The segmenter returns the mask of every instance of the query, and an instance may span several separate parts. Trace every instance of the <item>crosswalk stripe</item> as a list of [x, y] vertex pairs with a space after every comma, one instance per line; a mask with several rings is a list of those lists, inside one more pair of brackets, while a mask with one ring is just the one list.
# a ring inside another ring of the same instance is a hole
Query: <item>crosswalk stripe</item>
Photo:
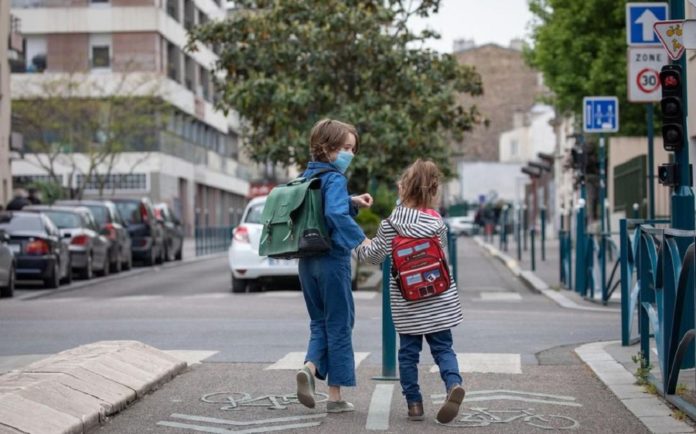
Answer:
[[369, 408], [366, 424], [366, 430], [379, 430], [381, 431], [389, 429], [389, 422], [391, 405], [394, 387], [394, 384], [377, 384], [373, 393]]
[[[515, 374], [521, 374], [521, 354], [503, 353], [457, 353], [457, 360], [459, 367], [459, 371], [465, 373], [492, 373]], [[439, 367], [435, 364], [430, 370], [431, 373], [439, 372]]]
[[[273, 364], [265, 368], [265, 370], [296, 370], [302, 368], [306, 354], [305, 352], [290, 352]], [[355, 368], [357, 369], [361, 362], [365, 360], [369, 356], [370, 352], [354, 352]]]
[[213, 356], [219, 352], [217, 351], [208, 351], [186, 350], [165, 350], [165, 352], [180, 360], [185, 361], [189, 365], [200, 364], [204, 360]]
[[521, 294], [514, 292], [482, 292], [480, 295], [480, 301], [521, 301], [522, 299]]

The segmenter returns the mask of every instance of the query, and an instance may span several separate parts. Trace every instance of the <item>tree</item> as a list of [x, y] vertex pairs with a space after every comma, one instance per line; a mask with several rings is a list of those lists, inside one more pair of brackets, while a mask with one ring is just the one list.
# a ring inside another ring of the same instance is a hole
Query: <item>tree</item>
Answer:
[[[219, 60], [216, 65], [216, 88], [222, 93], [218, 108], [238, 111], [244, 121], [243, 135], [249, 157], [257, 163], [304, 166], [309, 159], [308, 136], [313, 123], [326, 116], [356, 124], [361, 136], [361, 148], [352, 169], [360, 188], [365, 188], [370, 178], [393, 184], [396, 175], [417, 157], [433, 158], [449, 174], [450, 140], [457, 140], [479, 120], [475, 107], [462, 107], [455, 101], [459, 91], [476, 95], [482, 92], [480, 77], [473, 67], [460, 65], [453, 56], [421, 48], [423, 41], [438, 35], [428, 31], [415, 35], [406, 25], [413, 15], [426, 16], [438, 10], [439, 0], [408, 1], [402, 0], [242, 0], [237, 2], [233, 16], [225, 21], [208, 23], [191, 31], [188, 49], [195, 50], [199, 43], [219, 47]], [[408, 10], [404, 3], [416, 5]]]
[[[109, 80], [106, 84], [85, 74], [73, 73], [34, 76], [37, 80], [26, 80], [23, 87], [16, 92], [22, 97], [13, 101], [13, 121], [15, 129], [24, 135], [28, 152], [38, 154], [31, 160], [46, 172], [54, 184], [62, 185], [62, 179], [57, 169], [58, 164], [70, 166], [71, 170], [69, 184], [71, 197], [81, 198], [87, 185], [96, 187], [101, 197], [122, 152], [130, 150], [152, 150], [159, 140], [157, 132], [169, 111], [168, 105], [161, 99], [155, 78], [128, 72], [115, 76], [118, 80]], [[131, 171], [147, 157], [147, 152], [143, 157], [131, 164]]]
[[531, 24], [533, 46], [526, 50], [526, 58], [529, 64], [542, 72], [546, 83], [553, 92], [553, 102], [561, 113], [574, 113], [577, 119], [582, 119], [582, 97], [596, 95], [615, 95], [619, 98], [621, 133], [625, 135], [644, 135], [646, 131], [645, 111], [642, 104], [627, 103], [627, 64], [625, 24], [625, 0], [529, 0], [529, 7], [534, 17]]

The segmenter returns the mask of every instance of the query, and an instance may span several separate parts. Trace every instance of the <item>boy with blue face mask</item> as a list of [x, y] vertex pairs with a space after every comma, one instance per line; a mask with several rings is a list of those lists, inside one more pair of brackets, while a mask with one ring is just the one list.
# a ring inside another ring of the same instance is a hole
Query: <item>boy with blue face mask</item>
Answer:
[[315, 377], [322, 380], [326, 379], [329, 387], [329, 398], [326, 411], [333, 413], [354, 411], [353, 405], [341, 398], [341, 386], [356, 386], [352, 333], [355, 315], [351, 284], [351, 252], [367, 238], [354, 219], [359, 208], [372, 206], [372, 198], [368, 193], [352, 197], [348, 193], [345, 173], [358, 149], [359, 137], [354, 126], [330, 119], [325, 119], [314, 125], [310, 137], [310, 151], [312, 159], [302, 177], [311, 177], [316, 175], [320, 178], [325, 221], [331, 238], [332, 248], [327, 254], [299, 259], [299, 272], [303, 293], [310, 319], [310, 337], [304, 367], [296, 373], [298, 400], [307, 407], [315, 408]]

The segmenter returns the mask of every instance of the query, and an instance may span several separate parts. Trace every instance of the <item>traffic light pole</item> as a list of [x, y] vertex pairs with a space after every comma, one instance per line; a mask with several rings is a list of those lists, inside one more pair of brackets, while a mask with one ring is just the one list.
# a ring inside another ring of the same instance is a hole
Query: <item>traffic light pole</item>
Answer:
[[654, 172], [655, 168], [654, 157], [654, 107], [653, 103], [646, 104], [647, 118], [648, 152], [648, 190], [649, 198], [648, 219], [655, 220], [655, 177]]
[[[682, 147], [675, 152], [675, 161], [677, 165], [678, 177], [678, 184], [674, 188], [671, 203], [671, 222], [674, 229], [695, 230], [695, 216], [696, 209], [693, 192], [691, 186], [691, 171], [689, 163], [689, 136], [686, 123], [684, 121], [684, 132], [682, 136]], [[681, 336], [694, 326], [694, 295], [692, 291], [687, 291], [687, 295], [684, 301], [684, 309], [682, 321], [683, 327], [681, 331]], [[680, 58], [678, 62], [683, 72], [681, 76], [681, 83], [684, 119], [688, 118], [687, 63], [685, 55]], [[674, 20], [685, 20], [685, 0], [670, 0], [670, 18]], [[682, 367], [687, 368], [694, 367], [694, 343], [689, 346], [689, 353], [685, 355]], [[679, 245], [680, 252], [684, 255], [689, 243], [688, 239], [683, 239]]]

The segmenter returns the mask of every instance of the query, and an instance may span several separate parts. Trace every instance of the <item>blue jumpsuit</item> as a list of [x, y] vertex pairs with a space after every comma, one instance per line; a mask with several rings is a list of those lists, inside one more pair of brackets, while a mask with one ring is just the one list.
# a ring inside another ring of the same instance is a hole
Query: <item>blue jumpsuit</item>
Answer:
[[[365, 235], [353, 217], [357, 214], [357, 210], [352, 204], [347, 189], [347, 179], [343, 174], [334, 171], [320, 174], [325, 221], [331, 238], [332, 248], [327, 254], [299, 259], [299, 274], [305, 301], [310, 318], [310, 337], [305, 361], [311, 361], [316, 367], [316, 377], [322, 380], [326, 379], [329, 386], [356, 386], [352, 335], [355, 313], [351, 284], [351, 251], [365, 240]], [[310, 162], [303, 176], [310, 176], [319, 169], [335, 168], [332, 164], [323, 162]]]

